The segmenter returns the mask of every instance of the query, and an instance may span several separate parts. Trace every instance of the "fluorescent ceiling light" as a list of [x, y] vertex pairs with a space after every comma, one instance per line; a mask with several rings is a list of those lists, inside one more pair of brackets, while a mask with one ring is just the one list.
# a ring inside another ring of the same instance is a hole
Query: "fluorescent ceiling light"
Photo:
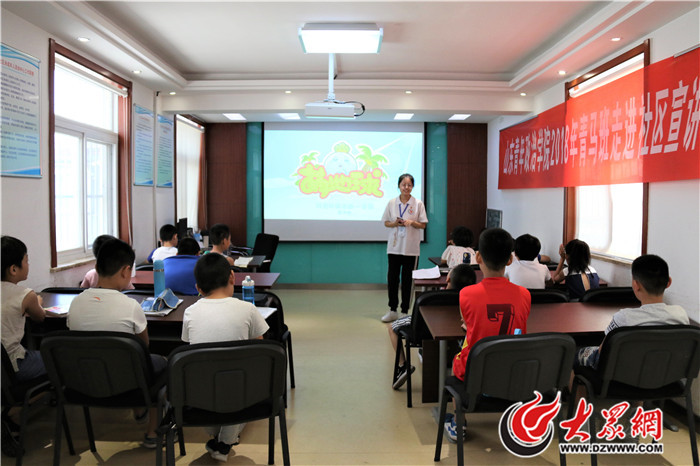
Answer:
[[415, 115], [412, 113], [396, 113], [394, 117], [394, 120], [409, 120]]
[[379, 53], [383, 35], [383, 28], [379, 28], [375, 23], [306, 23], [298, 32], [302, 47], [305, 53]]
[[77, 37], [77, 40], [80, 42], [89, 42], [90, 40], [89, 38], [85, 37], [80, 36], [82, 37]]
[[454, 114], [447, 120], [464, 120], [468, 119], [471, 115], [472, 114]]
[[300, 115], [297, 113], [280, 113], [278, 114], [282, 119], [287, 120], [298, 120], [300, 119]]
[[223, 115], [230, 120], [235, 121], [246, 121], [246, 119], [242, 114], [238, 113], [224, 113]]

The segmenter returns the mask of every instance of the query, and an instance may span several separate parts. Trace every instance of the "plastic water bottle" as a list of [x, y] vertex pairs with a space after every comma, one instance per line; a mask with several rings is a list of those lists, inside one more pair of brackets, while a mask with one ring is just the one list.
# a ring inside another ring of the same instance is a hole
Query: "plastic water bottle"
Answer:
[[153, 267], [154, 289], [154, 296], [157, 297], [163, 292], [165, 288], [164, 269], [164, 262], [161, 260], [155, 260]]
[[522, 330], [520, 328], [516, 328], [514, 331], [514, 335], [520, 335], [522, 334]]
[[254, 281], [249, 277], [251, 276], [246, 276], [244, 281], [242, 283], [242, 294], [243, 300], [255, 304], [254, 293]]

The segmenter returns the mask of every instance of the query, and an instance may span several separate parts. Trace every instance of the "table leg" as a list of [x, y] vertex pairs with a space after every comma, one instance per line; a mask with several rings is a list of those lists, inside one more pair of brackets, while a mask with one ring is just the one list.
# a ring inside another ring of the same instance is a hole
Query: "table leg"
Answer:
[[439, 420], [439, 412], [442, 401], [445, 382], [446, 376], [447, 348], [448, 342], [447, 340], [439, 340], [439, 373], [438, 388], [439, 392], [438, 397], [438, 405], [439, 406], [432, 408], [433, 417], [435, 418], [436, 424]]

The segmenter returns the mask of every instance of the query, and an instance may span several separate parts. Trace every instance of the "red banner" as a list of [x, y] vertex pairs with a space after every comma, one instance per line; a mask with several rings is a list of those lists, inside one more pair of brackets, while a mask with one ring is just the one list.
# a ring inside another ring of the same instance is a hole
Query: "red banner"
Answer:
[[664, 181], [700, 178], [700, 144], [698, 135], [700, 122], [700, 48], [676, 58], [671, 58], [658, 62], [577, 97], [571, 98], [565, 103], [544, 112], [532, 119], [501, 131], [499, 149], [499, 189], [558, 187]]

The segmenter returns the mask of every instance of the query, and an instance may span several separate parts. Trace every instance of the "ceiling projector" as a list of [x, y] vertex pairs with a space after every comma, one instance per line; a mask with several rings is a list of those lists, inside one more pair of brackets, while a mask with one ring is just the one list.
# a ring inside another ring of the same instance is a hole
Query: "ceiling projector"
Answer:
[[315, 102], [307, 103], [305, 107], [305, 117], [326, 118], [355, 118], [356, 114], [356, 108], [353, 103], [349, 103], [333, 101], [325, 101], [321, 102]]

